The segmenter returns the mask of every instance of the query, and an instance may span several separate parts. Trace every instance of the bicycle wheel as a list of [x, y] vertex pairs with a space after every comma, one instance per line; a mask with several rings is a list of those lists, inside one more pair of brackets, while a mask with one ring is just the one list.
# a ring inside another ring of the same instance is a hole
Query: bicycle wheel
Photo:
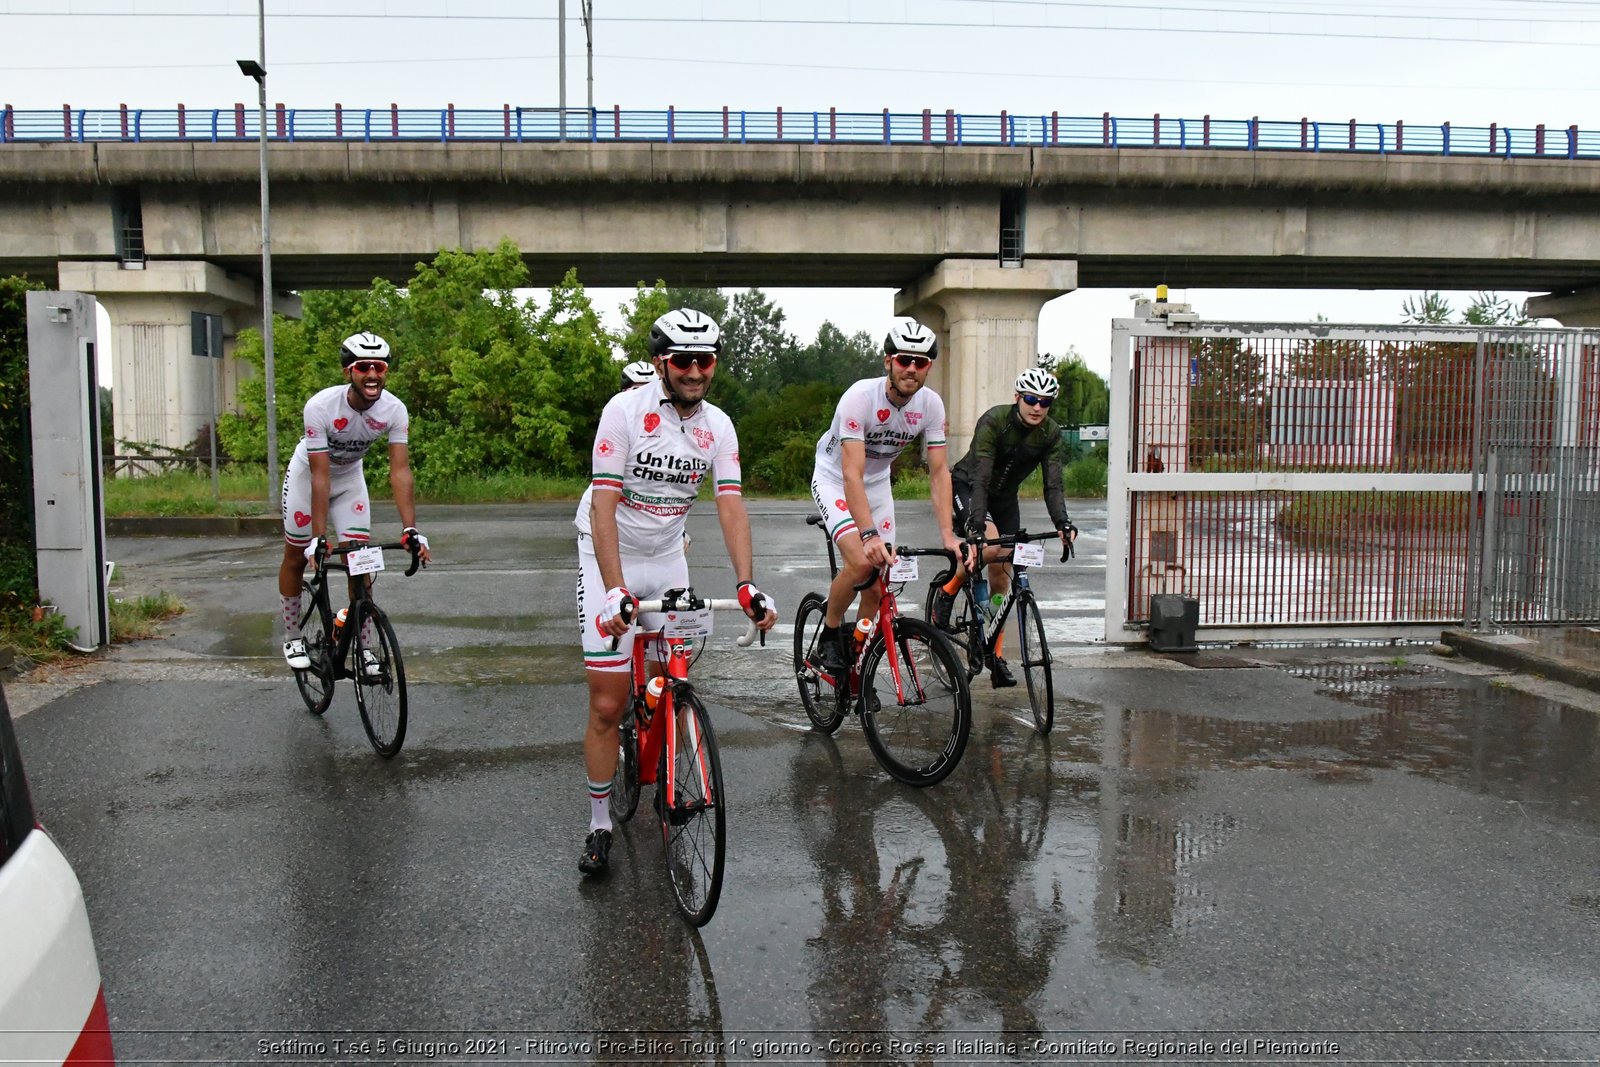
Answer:
[[1053, 724], [1053, 684], [1050, 655], [1040, 612], [1032, 594], [1023, 589], [1016, 597], [1016, 624], [1022, 656], [1021, 665], [1036, 727], [1041, 735], [1049, 734]]
[[[976, 613], [969, 585], [964, 582], [954, 596], [947, 625], [937, 629], [949, 636], [950, 643], [960, 652], [964, 652], [967, 662], [966, 675], [969, 680], [977, 675], [982, 668], [983, 658], [980, 635], [974, 633]], [[945, 571], [930, 584], [924, 603], [924, 619], [932, 625], [935, 614], [934, 607], [935, 599], [942, 586], [949, 578], [951, 572]]]
[[626, 823], [636, 811], [640, 793], [639, 756], [637, 719], [635, 711], [630, 707], [619, 725], [619, 752], [608, 805], [613, 821]]
[[966, 673], [948, 639], [929, 623], [903, 616], [895, 620], [895, 649], [898, 655], [898, 670], [888, 662], [889, 645], [876, 636], [862, 666], [862, 724], [870, 747], [881, 765], [897, 780], [916, 786], [928, 786], [943, 780], [959, 762], [967, 741], [971, 722], [970, 696]]
[[330, 705], [334, 690], [334, 651], [331, 640], [331, 616], [326, 602], [315, 596], [302, 609], [301, 631], [311, 662], [310, 668], [294, 672], [298, 689], [309, 710], [316, 715], [322, 715]]
[[[360, 617], [352, 622], [358, 627], [355, 633], [356, 654], [353, 669], [359, 710], [369, 741], [380, 756], [391, 758], [398, 753], [404, 740], [407, 724], [407, 697], [403, 662], [397, 639], [385, 613], [374, 603], [364, 600], [360, 605]], [[376, 665], [369, 666], [368, 652]]]
[[819, 647], [820, 633], [823, 624], [826, 600], [814, 591], [803, 596], [794, 627], [794, 669], [803, 705], [810, 720], [818, 730], [831, 734], [838, 730], [846, 715], [848, 686], [847, 679], [839, 679], [844, 685], [827, 681], [819, 672], [821, 655]]
[[[657, 791], [668, 877], [680, 910], [693, 926], [702, 926], [712, 918], [720, 896], [725, 860], [725, 805], [720, 761], [710, 719], [691, 686], [681, 682], [674, 690], [673, 710], [676, 726], [675, 757], [669, 778], [667, 745], [663, 745], [659, 759]], [[664, 793], [670, 780], [673, 791], [672, 804], [668, 807]]]

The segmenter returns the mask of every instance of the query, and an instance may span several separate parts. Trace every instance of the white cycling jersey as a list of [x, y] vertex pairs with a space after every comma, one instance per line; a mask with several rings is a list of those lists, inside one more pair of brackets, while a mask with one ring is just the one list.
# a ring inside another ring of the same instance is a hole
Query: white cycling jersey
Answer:
[[933, 389], [924, 386], [899, 408], [889, 399], [887, 377], [859, 380], [846, 390], [838, 403], [831, 427], [818, 441], [813, 480], [828, 484], [843, 484], [841, 443], [846, 440], [864, 441], [866, 456], [864, 481], [868, 487], [889, 482], [892, 462], [920, 433], [929, 449], [946, 447], [947, 424], [943, 400]]
[[620, 493], [622, 498], [616, 513], [620, 552], [625, 555], [650, 556], [682, 551], [681, 539], [686, 516], [708, 474], [714, 478], [717, 496], [742, 493], [737, 439], [732, 422], [721, 409], [703, 401], [689, 418], [681, 418], [659, 382], [614, 395], [603, 409], [592, 452], [592, 481], [581, 499], [574, 522], [581, 534], [592, 535], [590, 507], [596, 491]]
[[324, 453], [328, 455], [331, 471], [335, 476], [349, 472], [360, 472], [362, 459], [374, 443], [385, 436], [390, 444], [408, 443], [409, 416], [405, 403], [385, 390], [370, 407], [363, 411], [355, 409], [349, 402], [349, 385], [343, 384], [321, 390], [307, 401], [304, 411], [304, 435], [298, 444], [290, 462], [291, 470], [297, 465], [309, 469], [309, 453]]

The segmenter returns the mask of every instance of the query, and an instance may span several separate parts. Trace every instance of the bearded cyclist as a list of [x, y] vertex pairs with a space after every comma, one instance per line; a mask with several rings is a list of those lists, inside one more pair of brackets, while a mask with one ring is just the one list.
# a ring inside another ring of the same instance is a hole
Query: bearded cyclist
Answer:
[[[946, 419], [942, 398], [924, 384], [938, 355], [938, 342], [931, 329], [906, 316], [894, 321], [884, 341], [884, 377], [858, 380], [840, 397], [831, 427], [818, 442], [811, 489], [828, 533], [840, 551], [842, 563], [829, 589], [819, 644], [825, 667], [834, 672], [849, 669], [849, 633], [840, 626], [856, 595], [856, 588], [893, 560], [896, 529], [890, 470], [895, 459], [919, 435], [925, 441], [932, 503], [943, 546], [955, 553], [964, 550], [951, 528], [951, 479], [947, 464]], [[879, 592], [870, 584], [861, 594], [859, 618], [870, 618], [878, 609]]]
[[705, 399], [721, 347], [720, 328], [710, 317], [690, 309], [677, 309], [657, 318], [648, 336], [657, 382], [617, 393], [603, 408], [592, 452], [592, 480], [577, 509], [579, 571], [576, 590], [588, 695], [588, 716], [583, 741], [591, 819], [578, 867], [585, 877], [607, 872], [613, 831], [609, 802], [619, 749], [618, 727], [630, 698], [634, 620], [647, 630], [661, 627], [663, 616], [633, 618], [635, 604], [690, 585], [682, 535], [686, 518], [704, 482], [712, 481], [720, 526], [735, 576], [739, 603], [763, 632], [778, 621], [772, 601], [752, 583], [752, 536], [742, 494], [737, 437], [729, 417]]
[[[339, 353], [346, 383], [319, 391], [304, 405], [304, 432], [285, 473], [281, 502], [285, 543], [279, 578], [285, 636], [283, 652], [291, 669], [308, 670], [312, 665], [301, 631], [301, 593], [307, 563], [319, 566], [327, 550], [329, 533], [341, 544], [364, 544], [371, 536], [370, 500], [361, 460], [378, 439], [388, 439], [390, 490], [403, 527], [402, 543], [416, 545], [422, 562], [431, 560], [427, 539], [415, 527], [414, 488], [408, 449], [409, 416], [405, 403], [385, 389], [391, 354], [389, 345], [378, 335], [366, 331], [345, 339]], [[364, 649], [363, 673], [376, 673], [379, 668], [371, 649]]]
[[[1062, 427], [1047, 414], [1060, 389], [1056, 376], [1036, 366], [1023, 371], [1014, 382], [1014, 403], [991, 408], [978, 419], [968, 453], [952, 469], [955, 526], [969, 537], [998, 537], [1021, 529], [1018, 490], [1023, 481], [1043, 463], [1045, 505], [1065, 548], [1069, 548], [1079, 533], [1066, 513], [1059, 446]], [[948, 630], [953, 597], [966, 579], [966, 569], [958, 563], [954, 574], [935, 596], [933, 624]], [[991, 593], [1003, 596], [1009, 590], [1010, 574], [1003, 561], [1010, 551], [1002, 546], [985, 549]], [[1015, 686], [1016, 680], [1002, 656], [1003, 633], [997, 637], [994, 653], [986, 662], [994, 689]]]

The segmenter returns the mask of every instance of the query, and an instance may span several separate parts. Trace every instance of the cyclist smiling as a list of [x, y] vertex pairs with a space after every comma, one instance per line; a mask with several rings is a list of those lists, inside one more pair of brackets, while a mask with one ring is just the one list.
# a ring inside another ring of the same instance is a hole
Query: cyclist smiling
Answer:
[[[689, 585], [682, 535], [686, 517], [708, 475], [714, 480], [718, 516], [744, 610], [764, 631], [776, 623], [775, 608], [752, 582], [752, 538], [742, 494], [737, 438], [731, 420], [705, 398], [721, 348], [720, 328], [710, 317], [688, 308], [662, 314], [650, 329], [649, 346], [659, 380], [615, 394], [603, 409], [592, 452], [592, 480], [576, 511], [580, 571], [576, 590], [588, 689], [588, 720], [583, 742], [592, 818], [578, 867], [584, 875], [599, 875], [608, 868], [613, 823], [608, 807], [619, 749], [618, 727], [630, 697], [633, 605]], [[659, 628], [661, 619], [639, 619], [646, 628]]]
[[[427, 540], [415, 528], [414, 489], [408, 447], [409, 414], [403, 401], [385, 390], [391, 355], [389, 345], [378, 335], [365, 331], [345, 339], [339, 352], [346, 384], [325, 388], [312, 396], [304, 408], [304, 432], [285, 473], [281, 499], [285, 544], [279, 577], [286, 661], [292, 669], [305, 670], [312, 666], [301, 631], [301, 593], [306, 564], [322, 559], [330, 529], [339, 543], [364, 543], [370, 539], [370, 503], [362, 465], [363, 456], [381, 438], [387, 438], [390, 463], [389, 482], [403, 528], [402, 542], [417, 544], [422, 561], [431, 560]], [[376, 667], [375, 662], [361, 664], [364, 672]]]
[[[939, 350], [934, 332], [909, 317], [894, 320], [884, 342], [884, 377], [858, 380], [840, 397], [831, 427], [818, 442], [811, 488], [828, 533], [840, 550], [843, 562], [830, 586], [819, 643], [826, 667], [831, 671], [847, 670], [851, 655], [840, 633], [841, 623], [855, 597], [856, 587], [893, 559], [895, 529], [891, 474], [892, 461], [919, 435], [926, 442], [931, 498], [944, 547], [959, 553], [962, 547], [951, 527], [951, 482], [946, 456], [946, 417], [942, 398], [924, 384]], [[860, 617], [871, 617], [878, 607], [877, 588], [867, 588], [861, 595]]]
[[[1048, 413], [1059, 391], [1058, 379], [1046, 369], [1035, 367], [1023, 371], [1014, 382], [1014, 403], [991, 408], [978, 419], [968, 453], [953, 467], [952, 476], [956, 525], [969, 537], [993, 537], [1017, 532], [1021, 527], [1018, 490], [1022, 482], [1043, 463], [1045, 505], [1065, 547], [1079, 533], [1065, 510], [1059, 442], [1062, 428]], [[933, 624], [947, 629], [954, 596], [966, 576], [966, 569], [958, 563], [954, 574], [935, 597]], [[1003, 595], [1009, 588], [1009, 573], [1002, 561], [1010, 549], [994, 548], [985, 550], [991, 592]], [[994, 688], [1014, 687], [1016, 681], [1000, 652], [1003, 634], [987, 664]]]

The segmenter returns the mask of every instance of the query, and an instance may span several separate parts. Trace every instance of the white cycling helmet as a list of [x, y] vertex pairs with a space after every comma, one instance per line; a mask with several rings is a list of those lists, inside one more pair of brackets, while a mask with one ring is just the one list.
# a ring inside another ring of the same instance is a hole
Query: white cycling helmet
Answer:
[[378, 360], [387, 363], [390, 359], [390, 348], [387, 342], [376, 334], [369, 332], [363, 332], [351, 336], [342, 343], [340, 356], [342, 367], [347, 368], [355, 362], [363, 360]]
[[911, 317], [902, 317], [894, 320], [884, 342], [884, 354], [891, 356], [899, 353], [915, 355], [925, 355], [933, 359], [938, 358], [938, 343], [934, 332]]
[[1049, 398], [1057, 397], [1059, 389], [1059, 383], [1055, 375], [1040, 367], [1032, 367], [1022, 372], [1015, 380], [1014, 387], [1016, 392]]
[[659, 358], [671, 352], [695, 352], [718, 353], [721, 347], [721, 333], [717, 323], [708, 316], [693, 309], [683, 308], [667, 312], [658, 318], [650, 329], [649, 350], [652, 358]]
[[623, 367], [621, 373], [621, 380], [619, 388], [624, 390], [655, 381], [657, 377], [656, 369], [652, 363], [644, 360], [632, 362]]

